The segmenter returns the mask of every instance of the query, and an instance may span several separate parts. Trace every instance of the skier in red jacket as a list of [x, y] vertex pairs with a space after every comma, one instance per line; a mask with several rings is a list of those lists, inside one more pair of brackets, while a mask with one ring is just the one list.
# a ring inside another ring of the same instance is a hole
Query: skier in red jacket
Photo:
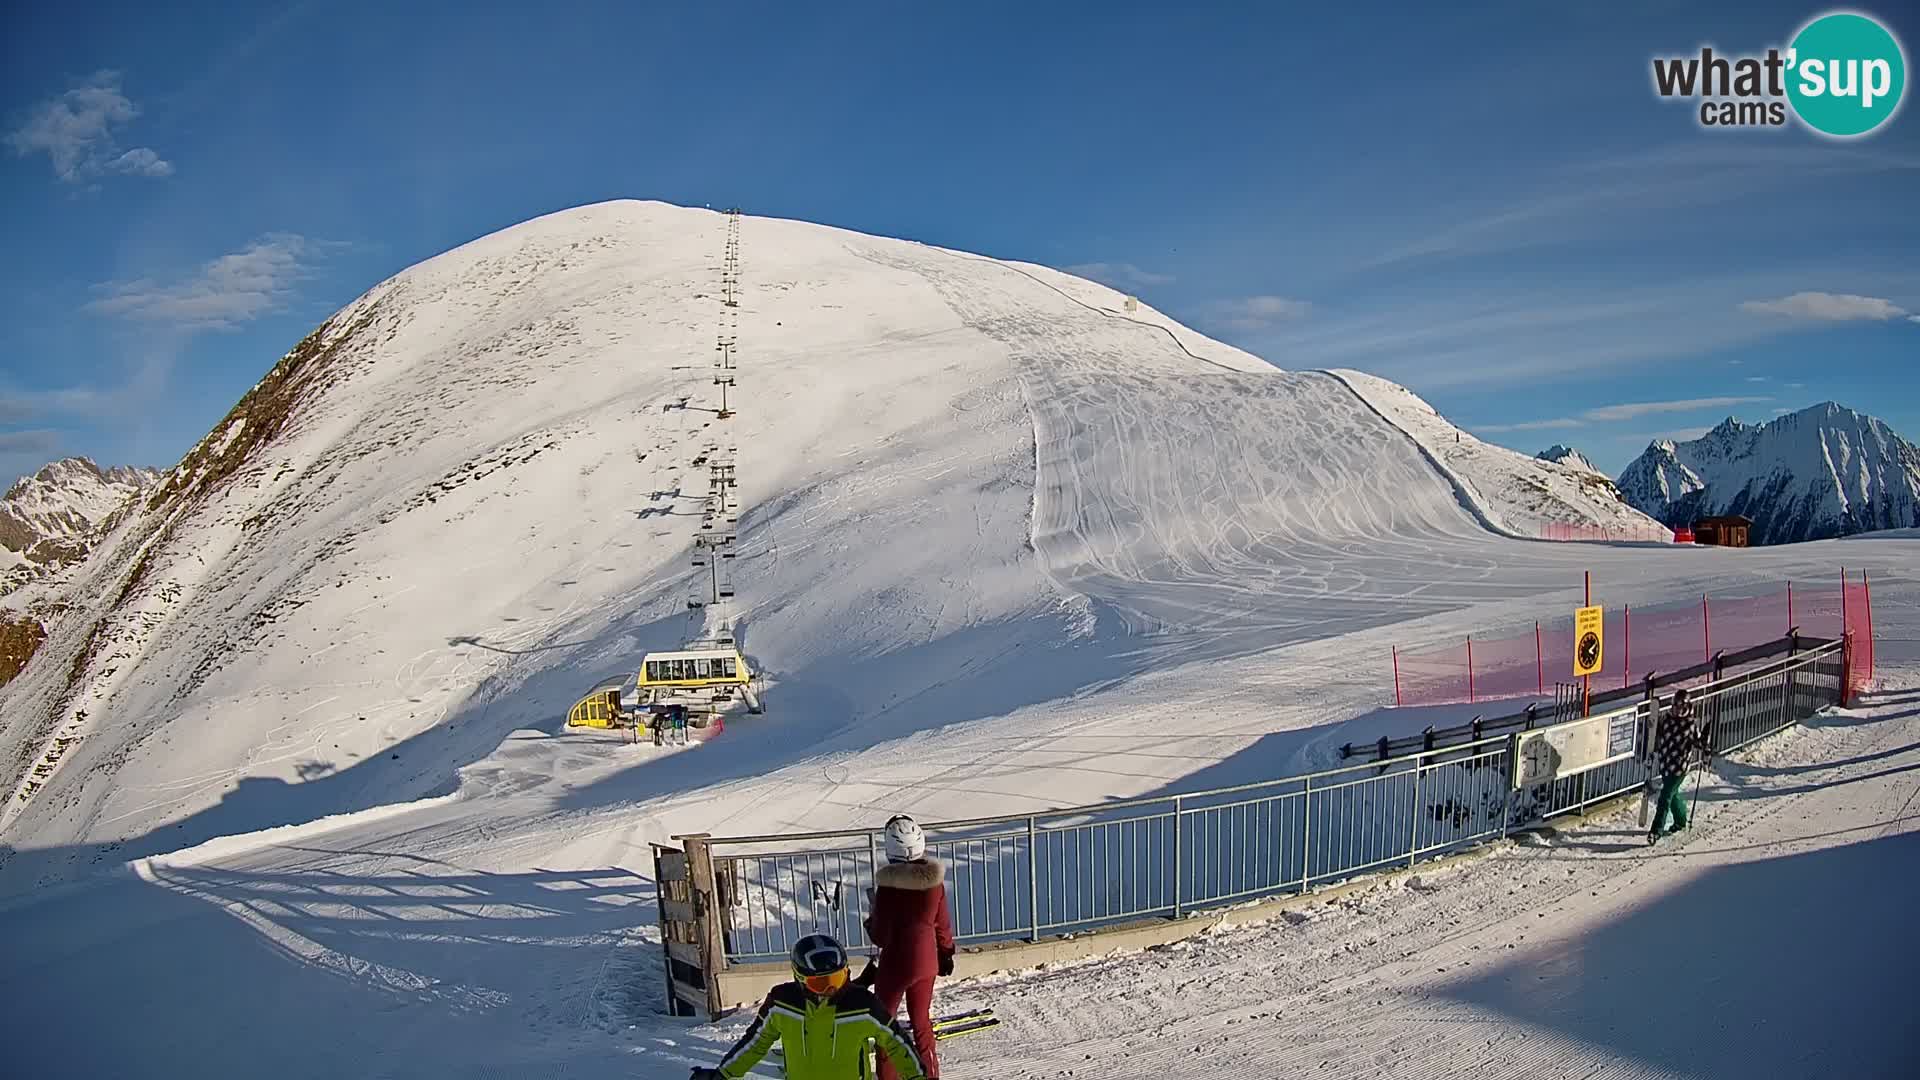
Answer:
[[[913, 818], [900, 814], [887, 823], [884, 842], [889, 864], [878, 869], [872, 907], [864, 926], [879, 954], [861, 977], [861, 982], [872, 982], [882, 1009], [889, 1017], [896, 1014], [903, 997], [908, 1007], [915, 1043], [929, 1080], [937, 1080], [939, 1073], [931, 1015], [931, 999], [935, 977], [952, 974], [955, 943], [944, 885], [944, 865], [925, 855], [925, 836]], [[897, 1080], [891, 1062], [882, 1057], [879, 1066], [879, 1080]]]

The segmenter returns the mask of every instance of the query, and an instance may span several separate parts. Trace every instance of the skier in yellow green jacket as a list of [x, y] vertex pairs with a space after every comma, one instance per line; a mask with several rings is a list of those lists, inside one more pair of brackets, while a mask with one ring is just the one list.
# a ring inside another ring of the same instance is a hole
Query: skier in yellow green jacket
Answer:
[[740, 1080], [769, 1053], [776, 1041], [782, 1043], [786, 1080], [862, 1080], [866, 1075], [866, 1047], [870, 1039], [891, 1062], [903, 1080], [928, 1080], [913, 1043], [894, 1027], [873, 995], [863, 987], [850, 985], [848, 956], [844, 948], [831, 936], [815, 934], [800, 939], [791, 953], [795, 980], [775, 987], [767, 996], [747, 1032], [714, 1069], [696, 1068], [691, 1080]]

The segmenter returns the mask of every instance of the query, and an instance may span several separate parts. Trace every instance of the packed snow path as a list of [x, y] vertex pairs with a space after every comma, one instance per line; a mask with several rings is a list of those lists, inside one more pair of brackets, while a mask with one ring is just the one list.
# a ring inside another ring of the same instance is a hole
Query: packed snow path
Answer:
[[[943, 1045], [949, 1080], [1142, 1080], [1217, 1075], [1259, 1080], [1305, 1077], [1735, 1078], [1902, 1076], [1920, 1055], [1912, 980], [1920, 945], [1905, 929], [1920, 876], [1920, 681], [1906, 686], [1735, 755], [1703, 787], [1693, 834], [1648, 850], [1630, 807], [1526, 839], [1486, 859], [1420, 872], [1253, 926], [1150, 952], [941, 985], [938, 1010], [994, 1005], [1002, 1027]], [[682, 1080], [691, 1064], [712, 1064], [746, 1019], [711, 1024], [663, 1018], [648, 881], [624, 870], [491, 872], [394, 850], [344, 850], [348, 836], [319, 834], [222, 857], [158, 859], [131, 874], [13, 903], [1, 911], [0, 1028], [10, 1075], [245, 1077], [530, 1077]], [[76, 1017], [104, 1018], [69, 1038]]]
[[1908, 930], [1920, 874], [1920, 690], [1909, 689], [1822, 719], [1724, 761], [1702, 791], [1696, 828], [1649, 850], [1632, 806], [1584, 821], [1573, 817], [1478, 864], [1426, 871], [1346, 899], [1311, 905], [1274, 922], [1134, 956], [1117, 957], [1018, 979], [987, 980], [946, 990], [940, 1008], [990, 1001], [1006, 1021], [1000, 1030], [952, 1047], [948, 1075], [1116, 1080], [1192, 1075], [1274, 1078], [1365, 1076], [1463, 1077], [1764, 1078], [1910, 1076], [1920, 1054], [1912, 973], [1920, 963], [1920, 942]]

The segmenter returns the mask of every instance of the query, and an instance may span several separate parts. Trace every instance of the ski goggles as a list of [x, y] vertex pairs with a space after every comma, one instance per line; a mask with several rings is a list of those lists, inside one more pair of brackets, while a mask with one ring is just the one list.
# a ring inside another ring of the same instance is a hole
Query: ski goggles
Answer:
[[816, 995], [826, 996], [836, 993], [847, 985], [849, 978], [849, 970], [843, 967], [835, 971], [818, 975], [798, 975], [799, 980], [808, 991]]

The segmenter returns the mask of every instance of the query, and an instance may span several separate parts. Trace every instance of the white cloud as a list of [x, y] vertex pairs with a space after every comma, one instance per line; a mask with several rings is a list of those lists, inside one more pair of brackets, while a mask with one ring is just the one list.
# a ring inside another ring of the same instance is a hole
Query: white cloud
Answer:
[[1703, 398], [1617, 404], [1587, 410], [1581, 414], [1583, 419], [1598, 422], [1610, 422], [1632, 419], [1647, 415], [1721, 408], [1738, 405], [1765, 402], [1772, 399], [1766, 397], [1744, 396], [1724, 396]]
[[1741, 310], [1757, 314], [1774, 315], [1812, 321], [1886, 321], [1903, 317], [1914, 319], [1908, 311], [1886, 299], [1850, 294], [1804, 291], [1773, 300], [1750, 300], [1739, 304]]
[[166, 284], [149, 279], [106, 283], [95, 287], [103, 295], [86, 306], [93, 312], [188, 330], [225, 328], [257, 318], [279, 308], [295, 283], [309, 275], [312, 258], [326, 245], [294, 234], [268, 234], [239, 251], [214, 259], [183, 280]]
[[140, 147], [126, 152], [106, 164], [106, 168], [111, 171], [132, 175], [159, 177], [171, 175], [174, 169], [171, 163], [160, 158], [156, 152], [148, 148]]
[[75, 184], [106, 171], [156, 177], [169, 175], [174, 169], [152, 149], [141, 146], [121, 153], [113, 132], [139, 116], [139, 108], [121, 92], [121, 76], [115, 71], [101, 71], [81, 86], [32, 107], [23, 125], [5, 137], [17, 156], [48, 155], [57, 178]]
[[1725, 205], [1732, 192], [1746, 197], [1818, 186], [1836, 176], [1910, 173], [1920, 168], [1920, 156], [1863, 150], [1823, 153], [1828, 147], [1734, 146], [1695, 140], [1698, 145], [1657, 148], [1642, 154], [1610, 154], [1510, 176], [1500, 189], [1479, 191], [1470, 204], [1434, 205], [1429, 218], [1445, 225], [1354, 264], [1353, 270], [1370, 271], [1419, 260], [1481, 256], [1567, 244], [1574, 238], [1642, 225], [1657, 215]]
[[1793, 411], [1791, 409], [1783, 407], [1775, 407], [1772, 411], [1775, 416], [1787, 415]]
[[1746, 381], [1754, 383], [1762, 383], [1771, 381], [1771, 376], [1747, 376]]
[[59, 433], [49, 430], [24, 430], [21, 431], [0, 432], [0, 454], [51, 454], [60, 444]]
[[1313, 309], [1311, 302], [1274, 295], [1256, 295], [1217, 303], [1213, 306], [1228, 327], [1245, 331], [1258, 330], [1280, 323], [1291, 322], [1305, 318]]
[[136, 424], [150, 416], [156, 401], [163, 399], [173, 366], [185, 340], [182, 336], [144, 333], [123, 353], [125, 362], [104, 373], [96, 372], [88, 376], [91, 385], [74, 385], [41, 390], [0, 389], [0, 424], [59, 425], [61, 417], [76, 417], [93, 423]]
[[[1573, 416], [1506, 424], [1476, 425], [1475, 430], [1490, 432], [1519, 432], [1583, 427], [1589, 424], [1624, 421], [1649, 415], [1721, 408], [1737, 405], [1766, 402], [1773, 398], [1749, 396], [1726, 396], [1704, 398], [1616, 404], [1592, 408]], [[1672, 437], [1668, 435], [1655, 435], [1654, 438]]]
[[1585, 422], [1576, 418], [1567, 417], [1506, 424], [1490, 424], [1474, 425], [1475, 430], [1487, 432], [1519, 432], [1581, 427]]
[[1117, 288], [1165, 285], [1176, 280], [1172, 275], [1150, 272], [1128, 262], [1089, 262], [1066, 267], [1065, 272]]
[[1709, 426], [1702, 426], [1652, 433], [1646, 437], [1647, 441], [1659, 441], [1664, 440], [1676, 442], [1686, 442], [1701, 438], [1714, 429]]
[[102, 392], [91, 387], [76, 386], [66, 388], [23, 392], [0, 391], [0, 424], [13, 424], [37, 421], [54, 414], [90, 414], [97, 411], [104, 398]]

